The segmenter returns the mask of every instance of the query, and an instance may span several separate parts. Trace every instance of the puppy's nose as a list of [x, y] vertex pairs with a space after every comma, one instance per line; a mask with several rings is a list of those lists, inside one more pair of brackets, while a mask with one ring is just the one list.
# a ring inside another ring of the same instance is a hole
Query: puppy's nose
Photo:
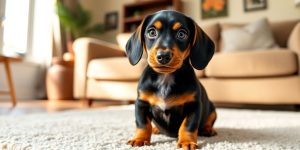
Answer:
[[170, 51], [158, 51], [156, 57], [157, 57], [157, 61], [161, 64], [167, 64], [169, 61], [170, 63], [170, 61], [172, 57], [172, 55]]

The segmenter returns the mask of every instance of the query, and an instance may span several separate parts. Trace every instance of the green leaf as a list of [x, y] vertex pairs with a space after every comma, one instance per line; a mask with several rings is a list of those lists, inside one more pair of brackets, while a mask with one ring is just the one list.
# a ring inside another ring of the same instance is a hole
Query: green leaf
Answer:
[[91, 16], [89, 12], [83, 9], [79, 3], [78, 4], [76, 7], [75, 11], [73, 12], [66, 7], [62, 2], [58, 0], [56, 3], [56, 12], [62, 25], [67, 31], [71, 32], [72, 36], [76, 38], [89, 35], [89, 34], [96, 33], [102, 33], [106, 30], [104, 30], [104, 25], [100, 24], [97, 24], [90, 27], [87, 26], [89, 25], [91, 18]]
[[101, 34], [105, 32], [105, 26], [102, 24], [96, 24], [92, 26], [87, 29], [86, 30], [87, 34], [96, 33], [97, 34]]

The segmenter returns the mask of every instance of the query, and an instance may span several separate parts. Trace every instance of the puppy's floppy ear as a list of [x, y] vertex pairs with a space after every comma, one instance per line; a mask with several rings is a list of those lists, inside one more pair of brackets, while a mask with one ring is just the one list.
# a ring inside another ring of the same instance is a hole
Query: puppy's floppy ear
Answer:
[[136, 65], [140, 60], [142, 56], [144, 49], [144, 34], [146, 25], [146, 21], [152, 16], [147, 16], [142, 22], [137, 29], [130, 38], [127, 42], [126, 47], [126, 52], [128, 59], [129, 57], [129, 63], [130, 61], [131, 65]]
[[194, 40], [193, 38], [190, 54], [190, 60], [193, 67], [198, 70], [201, 70], [205, 68], [211, 59], [213, 55], [215, 50], [215, 46], [213, 42], [199, 26], [194, 22], [194, 24], [193, 22], [195, 30], [194, 33]]

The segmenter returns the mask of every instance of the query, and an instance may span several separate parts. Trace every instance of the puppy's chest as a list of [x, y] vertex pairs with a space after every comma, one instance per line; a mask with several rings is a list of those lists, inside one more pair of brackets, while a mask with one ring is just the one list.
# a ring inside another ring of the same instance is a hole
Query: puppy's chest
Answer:
[[176, 83], [174, 77], [170, 75], [159, 76], [158, 78], [155, 82], [154, 81], [152, 86], [153, 86], [152, 90], [143, 89], [139, 90], [139, 98], [140, 100], [149, 102], [151, 106], [158, 106], [160, 109], [165, 110], [176, 106], [180, 106], [186, 103], [194, 101], [195, 97], [195, 92], [187, 91], [180, 91], [177, 89], [183, 88], [185, 88]]
[[176, 87], [175, 86], [175, 84], [174, 77], [171, 75], [162, 75], [164, 76], [159, 76], [157, 81], [154, 84], [154, 85], [156, 88], [156, 95], [164, 99], [166, 99], [171, 93], [172, 88]]

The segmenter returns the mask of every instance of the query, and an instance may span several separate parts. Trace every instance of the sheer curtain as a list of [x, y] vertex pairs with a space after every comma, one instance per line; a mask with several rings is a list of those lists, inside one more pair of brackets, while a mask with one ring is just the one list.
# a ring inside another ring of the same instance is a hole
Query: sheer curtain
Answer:
[[34, 0], [35, 1], [34, 3], [33, 22], [32, 26], [33, 32], [32, 44], [32, 48], [28, 55], [29, 56], [27, 59], [43, 64], [47, 66], [51, 63], [51, 61], [53, 53], [53, 25], [55, 13], [54, 8], [55, 0]]
[[52, 45], [53, 40], [52, 39], [53, 35], [52, 28], [54, 13], [54, 6], [55, 0], [0, 0], [0, 19], [1, 23], [0, 34], [0, 48], [4, 53], [9, 54], [19, 54], [23, 56], [26, 60], [31, 61], [37, 62], [43, 64], [48, 64], [51, 59], [53, 46]]
[[[23, 61], [18, 63], [12, 63], [11, 66], [15, 87], [16, 95], [18, 100], [27, 99], [38, 99], [45, 98], [45, 76], [46, 70], [50, 65], [53, 54], [53, 24], [55, 13], [54, 8], [55, 0], [17, 0], [18, 1], [26, 2], [25, 1], [29, 2], [30, 7], [25, 17], [22, 18], [27, 18], [32, 21], [28, 24], [26, 28], [28, 29], [26, 33], [27, 35], [24, 41], [28, 41], [27, 42], [26, 48], [18, 52], [24, 52]], [[18, 28], [22, 28], [26, 25], [19, 23], [14, 26], [16, 32], [10, 32], [9, 36], [17, 38], [19, 36], [17, 30]], [[0, 89], [7, 89], [6, 77], [0, 74]], [[0, 72], [4, 72], [2, 67], [0, 64]], [[11, 12], [18, 12], [17, 7]], [[0, 100], [5, 99], [10, 99], [5, 97], [0, 97]], [[6, 2], [12, 2], [16, 0], [6, 0]], [[16, 18], [11, 19], [17, 19], [22, 16], [16, 16]], [[4, 7], [3, 3], [1, 3], [0, 7]], [[4, 22], [4, 27], [6, 26], [6, 22]], [[13, 40], [17, 40], [18, 39], [10, 38]], [[4, 0], [0, 0], [0, 2], [4, 2]], [[18, 7], [21, 4], [17, 3]], [[10, 30], [13, 31], [14, 29]]]

